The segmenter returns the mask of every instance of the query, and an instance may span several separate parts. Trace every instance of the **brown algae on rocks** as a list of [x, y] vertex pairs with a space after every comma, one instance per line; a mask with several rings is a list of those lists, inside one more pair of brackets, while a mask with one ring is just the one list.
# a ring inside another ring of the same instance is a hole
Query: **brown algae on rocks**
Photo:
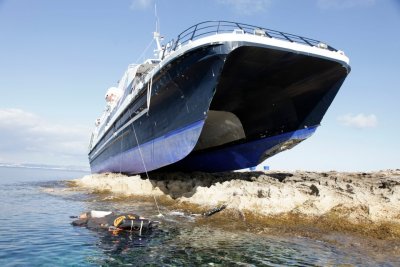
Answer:
[[130, 198], [142, 201], [152, 201], [154, 195], [165, 209], [174, 210], [181, 210], [187, 213], [202, 213], [219, 205], [227, 205], [226, 209], [208, 218], [198, 218], [197, 223], [226, 228], [235, 228], [264, 234], [285, 234], [325, 239], [333, 233], [350, 233], [354, 236], [367, 237], [378, 240], [390, 240], [396, 243], [400, 241], [400, 170], [388, 170], [368, 173], [354, 172], [307, 172], [303, 171], [287, 172], [272, 171], [262, 172], [235, 172], [211, 174], [205, 173], [150, 173], [150, 180], [138, 176], [129, 176], [121, 174], [103, 174], [89, 175], [73, 181], [71, 185], [94, 192], [110, 193], [109, 199], [113, 201], [123, 201]]

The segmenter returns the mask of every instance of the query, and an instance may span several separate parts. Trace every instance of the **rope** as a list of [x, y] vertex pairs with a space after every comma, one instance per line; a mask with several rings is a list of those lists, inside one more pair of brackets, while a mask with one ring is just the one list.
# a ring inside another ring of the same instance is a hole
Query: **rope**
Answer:
[[[123, 150], [123, 143], [124, 135], [122, 132], [122, 137], [120, 149], [120, 153], [122, 154]], [[122, 163], [123, 162], [119, 161], [119, 171], [120, 175], [122, 171]]]
[[143, 58], [144, 60], [144, 56], [147, 51], [153, 43], [154, 41], [153, 37], [152, 40], [150, 42], [139, 57], [137, 58], [136, 63], [137, 63]]
[[[146, 166], [144, 160], [140, 146], [140, 144], [139, 144], [135, 129], [134, 124], [132, 124], [135, 137], [136, 141], [137, 142], [140, 155], [143, 165], [148, 180], [150, 180]], [[154, 194], [152, 194], [153, 197], [159, 214], [158, 215], [159, 217], [163, 217], [163, 216], [160, 211], [159, 206], [157, 202], [156, 198]]]

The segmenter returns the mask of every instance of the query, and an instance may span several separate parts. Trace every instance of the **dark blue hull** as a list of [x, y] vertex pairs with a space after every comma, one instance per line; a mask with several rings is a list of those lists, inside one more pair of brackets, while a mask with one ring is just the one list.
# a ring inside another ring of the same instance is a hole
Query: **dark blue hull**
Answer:
[[184, 54], [159, 71], [153, 78], [150, 112], [139, 117], [140, 112], [145, 109], [147, 95], [145, 91], [136, 98], [107, 134], [92, 150], [88, 155], [93, 173], [108, 172], [139, 173], [160, 169], [168, 170], [218, 172], [253, 167], [269, 157], [291, 147], [310, 136], [319, 124], [349, 71], [349, 67], [331, 60], [244, 43], [237, 43], [237, 48], [233, 49], [231, 43], [202, 46]]
[[[313, 127], [270, 137], [266, 137], [261, 139], [255, 140], [240, 144], [232, 145], [208, 151], [193, 154], [174, 164], [162, 169], [164, 171], [191, 171], [214, 172], [220, 172], [243, 169], [253, 167], [259, 164], [265, 159], [281, 151], [289, 149], [295, 145], [311, 136], [315, 131], [317, 127]], [[282, 146], [287, 146], [283, 148]]]

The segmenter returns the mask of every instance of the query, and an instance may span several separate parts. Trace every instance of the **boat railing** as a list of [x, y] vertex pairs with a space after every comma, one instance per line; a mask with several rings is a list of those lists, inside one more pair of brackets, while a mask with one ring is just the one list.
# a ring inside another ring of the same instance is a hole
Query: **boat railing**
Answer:
[[268, 38], [274, 38], [294, 43], [298, 43], [314, 47], [318, 47], [332, 51], [337, 51], [336, 49], [322, 42], [317, 40], [283, 32], [252, 25], [228, 21], [205, 21], [192, 26], [180, 33], [175, 40], [170, 41], [166, 46], [164, 52], [169, 53], [190, 42], [203, 37], [218, 34], [229, 33], [244, 34], [248, 34], [262, 36]]

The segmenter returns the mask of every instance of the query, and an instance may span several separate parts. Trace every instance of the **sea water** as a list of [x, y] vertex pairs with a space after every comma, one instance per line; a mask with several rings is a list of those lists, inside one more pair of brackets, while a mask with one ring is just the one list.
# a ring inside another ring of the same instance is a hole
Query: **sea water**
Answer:
[[[345, 264], [352, 266], [394, 266], [398, 264], [391, 259], [371, 257], [367, 252], [357, 251], [312, 239], [297, 237], [282, 237], [263, 235], [243, 230], [237, 230], [207, 223], [198, 223], [197, 217], [175, 210], [169, 210], [165, 207], [160, 208], [165, 217], [159, 218], [153, 203], [149, 201], [112, 199], [104, 194], [94, 194], [78, 190], [72, 190], [67, 181], [73, 178], [79, 178], [88, 173], [67, 171], [0, 167], [0, 266], [196, 266], [200, 265], [215, 266], [333, 266]], [[159, 228], [150, 234], [141, 237], [127, 233], [115, 236], [108, 232], [89, 230], [85, 228], [71, 226], [71, 215], [77, 215], [83, 211], [91, 209], [138, 213], [161, 221]]]

